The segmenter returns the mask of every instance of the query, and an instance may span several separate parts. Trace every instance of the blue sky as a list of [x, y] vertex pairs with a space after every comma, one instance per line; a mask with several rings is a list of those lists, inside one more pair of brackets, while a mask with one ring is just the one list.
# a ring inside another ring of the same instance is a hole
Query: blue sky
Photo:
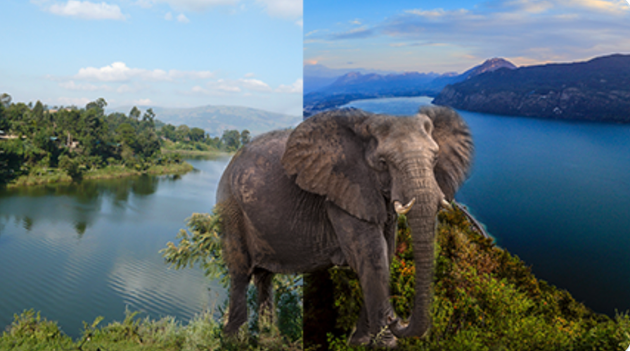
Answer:
[[4, 0], [0, 6], [0, 31], [2, 35], [2, 54], [0, 58], [0, 93], [9, 93], [15, 102], [41, 101], [49, 106], [70, 105], [84, 106], [88, 102], [103, 96], [111, 107], [129, 105], [150, 105], [168, 107], [191, 107], [205, 105], [240, 105], [300, 116], [302, 108], [302, 52], [303, 38], [302, 0]]
[[504, 0], [474, 1], [358, 1], [304, 0], [304, 65], [317, 63], [332, 68], [357, 68], [402, 71], [438, 72], [461, 72], [493, 57], [504, 57], [519, 66], [555, 62], [579, 61], [613, 53], [630, 53], [630, 5], [624, 0]]

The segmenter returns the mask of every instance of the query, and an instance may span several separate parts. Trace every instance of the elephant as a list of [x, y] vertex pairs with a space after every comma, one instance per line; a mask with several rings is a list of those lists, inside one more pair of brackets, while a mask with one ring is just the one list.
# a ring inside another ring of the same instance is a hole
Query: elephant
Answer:
[[[363, 306], [354, 332], [349, 341], [350, 345], [369, 345], [395, 347], [398, 338], [426, 335], [430, 328], [431, 286], [433, 275], [436, 216], [441, 207], [450, 205], [458, 188], [466, 180], [472, 161], [474, 147], [471, 133], [464, 120], [451, 108], [432, 106], [421, 108], [416, 115], [403, 117], [369, 113], [358, 109], [342, 109], [323, 112], [308, 118], [292, 130], [274, 131], [258, 136], [235, 154], [221, 177], [217, 193], [217, 202], [223, 225], [222, 248], [231, 284], [228, 319], [224, 329], [226, 334], [233, 335], [247, 319], [246, 291], [252, 277], [257, 288], [260, 313], [270, 313], [272, 306], [271, 280], [274, 274], [305, 273], [334, 266], [348, 266], [357, 273], [364, 296]], [[396, 317], [389, 299], [390, 264], [394, 254], [397, 217], [404, 212], [411, 230], [414, 260], [416, 266], [414, 307], [408, 324], [404, 326]]]

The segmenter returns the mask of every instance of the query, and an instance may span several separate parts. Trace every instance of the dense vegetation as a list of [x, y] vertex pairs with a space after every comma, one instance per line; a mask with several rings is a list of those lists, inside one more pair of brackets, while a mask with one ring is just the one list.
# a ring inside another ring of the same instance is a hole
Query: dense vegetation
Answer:
[[[146, 173], [176, 173], [191, 170], [191, 166], [182, 161], [180, 153], [187, 151], [233, 152], [251, 139], [249, 131], [226, 130], [221, 138], [208, 136], [204, 130], [196, 127], [165, 125], [156, 119], [155, 113], [149, 108], [143, 113], [134, 106], [127, 115], [120, 113], [105, 114], [106, 101], [101, 98], [87, 104], [84, 109], [75, 106], [49, 108], [38, 101], [34, 104], [12, 103], [9, 94], [1, 94], [0, 99], [0, 185], [25, 185], [66, 181], [79, 181], [85, 178], [99, 178]], [[161, 149], [170, 151], [162, 154]]]
[[[493, 244], [493, 240], [476, 232], [473, 225], [458, 209], [451, 211], [442, 211], [439, 216], [432, 311], [433, 328], [427, 339], [411, 338], [398, 341], [400, 350], [624, 350], [630, 345], [630, 315], [621, 314], [612, 319], [605, 315], [594, 313], [582, 304], [575, 301], [570, 294], [536, 278], [521, 260]], [[398, 316], [408, 319], [413, 303], [414, 268], [409, 228], [405, 226], [405, 221], [402, 217], [399, 222], [398, 244], [391, 270], [391, 282], [392, 302]], [[347, 270], [332, 270], [336, 291], [336, 305], [340, 316], [337, 327], [349, 334], [360, 309], [362, 295], [355, 274]], [[330, 345], [332, 350], [346, 350], [345, 337], [335, 338], [330, 336]]]
[[234, 152], [251, 140], [251, 133], [246, 129], [239, 133], [237, 130], [225, 130], [221, 137], [212, 137], [206, 133], [203, 129], [196, 127], [191, 128], [184, 124], [177, 126], [177, 127], [170, 124], [166, 124], [159, 127], [157, 134], [161, 139], [164, 150], [171, 151], [227, 152]]
[[[573, 299], [570, 294], [536, 278], [522, 261], [494, 245], [492, 240], [477, 233], [474, 227], [460, 211], [454, 210], [439, 214], [434, 283], [434, 299], [432, 308], [433, 328], [427, 339], [411, 338], [398, 341], [400, 350], [624, 350], [630, 345], [630, 317], [624, 313], [612, 318], [593, 312]], [[255, 291], [251, 289], [248, 300], [252, 317], [237, 339], [226, 339], [221, 332], [222, 325], [208, 313], [201, 314], [187, 325], [182, 325], [169, 318], [158, 320], [139, 320], [130, 313], [124, 321], [100, 327], [100, 317], [84, 327], [83, 337], [74, 341], [62, 333], [54, 322], [47, 321], [29, 310], [15, 317], [15, 321], [0, 338], [0, 350], [45, 350], [49, 349], [112, 350], [296, 350], [301, 348], [302, 311], [300, 302], [302, 291], [300, 276], [280, 276], [275, 280], [277, 324], [258, 320], [255, 311]], [[170, 243], [162, 252], [167, 262], [178, 268], [199, 264], [210, 277], [222, 277], [225, 284], [225, 267], [221, 258], [220, 232], [221, 222], [217, 215], [194, 214], [188, 221], [190, 231], [180, 231], [177, 245]], [[391, 270], [392, 302], [399, 317], [408, 318], [413, 302], [414, 269], [409, 231], [402, 216], [399, 222], [398, 244]], [[347, 269], [331, 269], [335, 290], [335, 304], [340, 316], [336, 326], [347, 334], [340, 337], [330, 336], [328, 346], [333, 350], [349, 350], [345, 340], [358, 316], [362, 293], [355, 275]]]
[[116, 173], [122, 171], [140, 172], [149, 170], [150, 166], [180, 164], [180, 158], [163, 157], [160, 152], [160, 141], [155, 129], [155, 115], [150, 108], [141, 116], [141, 111], [134, 107], [127, 116], [121, 113], [114, 113], [106, 116], [104, 110], [107, 103], [101, 98], [88, 104], [83, 108], [74, 107], [49, 109], [38, 100], [36, 104], [12, 103], [9, 95], [3, 93], [0, 105], [0, 128], [3, 140], [0, 140], [0, 183], [6, 184], [19, 178], [39, 178], [47, 182], [61, 181], [69, 176], [75, 181], [80, 180], [86, 175], [100, 170], [99, 176], [104, 176], [102, 171]]

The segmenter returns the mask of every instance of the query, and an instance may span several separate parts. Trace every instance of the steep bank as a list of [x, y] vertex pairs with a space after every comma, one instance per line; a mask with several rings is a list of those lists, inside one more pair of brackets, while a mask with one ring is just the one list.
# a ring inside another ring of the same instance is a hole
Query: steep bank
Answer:
[[432, 103], [469, 111], [496, 114], [570, 120], [580, 120], [604, 122], [630, 123], [630, 55], [617, 54], [609, 56], [595, 58], [585, 62], [554, 64], [524, 67], [516, 69], [502, 69], [481, 74], [461, 82], [446, 86]]

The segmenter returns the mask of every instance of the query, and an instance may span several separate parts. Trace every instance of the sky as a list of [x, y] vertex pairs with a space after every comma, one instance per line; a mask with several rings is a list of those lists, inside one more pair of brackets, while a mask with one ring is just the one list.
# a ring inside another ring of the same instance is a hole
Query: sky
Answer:
[[574, 62], [614, 53], [630, 53], [630, 4], [625, 0], [557, 0], [417, 1], [395, 0], [386, 1], [330, 0], [304, 0], [304, 65], [318, 64], [337, 69], [359, 68], [391, 71], [448, 72], [462, 72], [492, 57], [504, 57], [518, 66], [525, 66], [555, 62]]
[[2, 53], [0, 57], [0, 93], [8, 93], [15, 102], [35, 102], [39, 100], [50, 107], [75, 105], [80, 107], [101, 97], [107, 101], [108, 107], [125, 106], [195, 107], [206, 105], [237, 105], [300, 116], [302, 110], [303, 12], [301, 0], [18, 0], [2, 0], [0, 7], [0, 32], [2, 36]]

